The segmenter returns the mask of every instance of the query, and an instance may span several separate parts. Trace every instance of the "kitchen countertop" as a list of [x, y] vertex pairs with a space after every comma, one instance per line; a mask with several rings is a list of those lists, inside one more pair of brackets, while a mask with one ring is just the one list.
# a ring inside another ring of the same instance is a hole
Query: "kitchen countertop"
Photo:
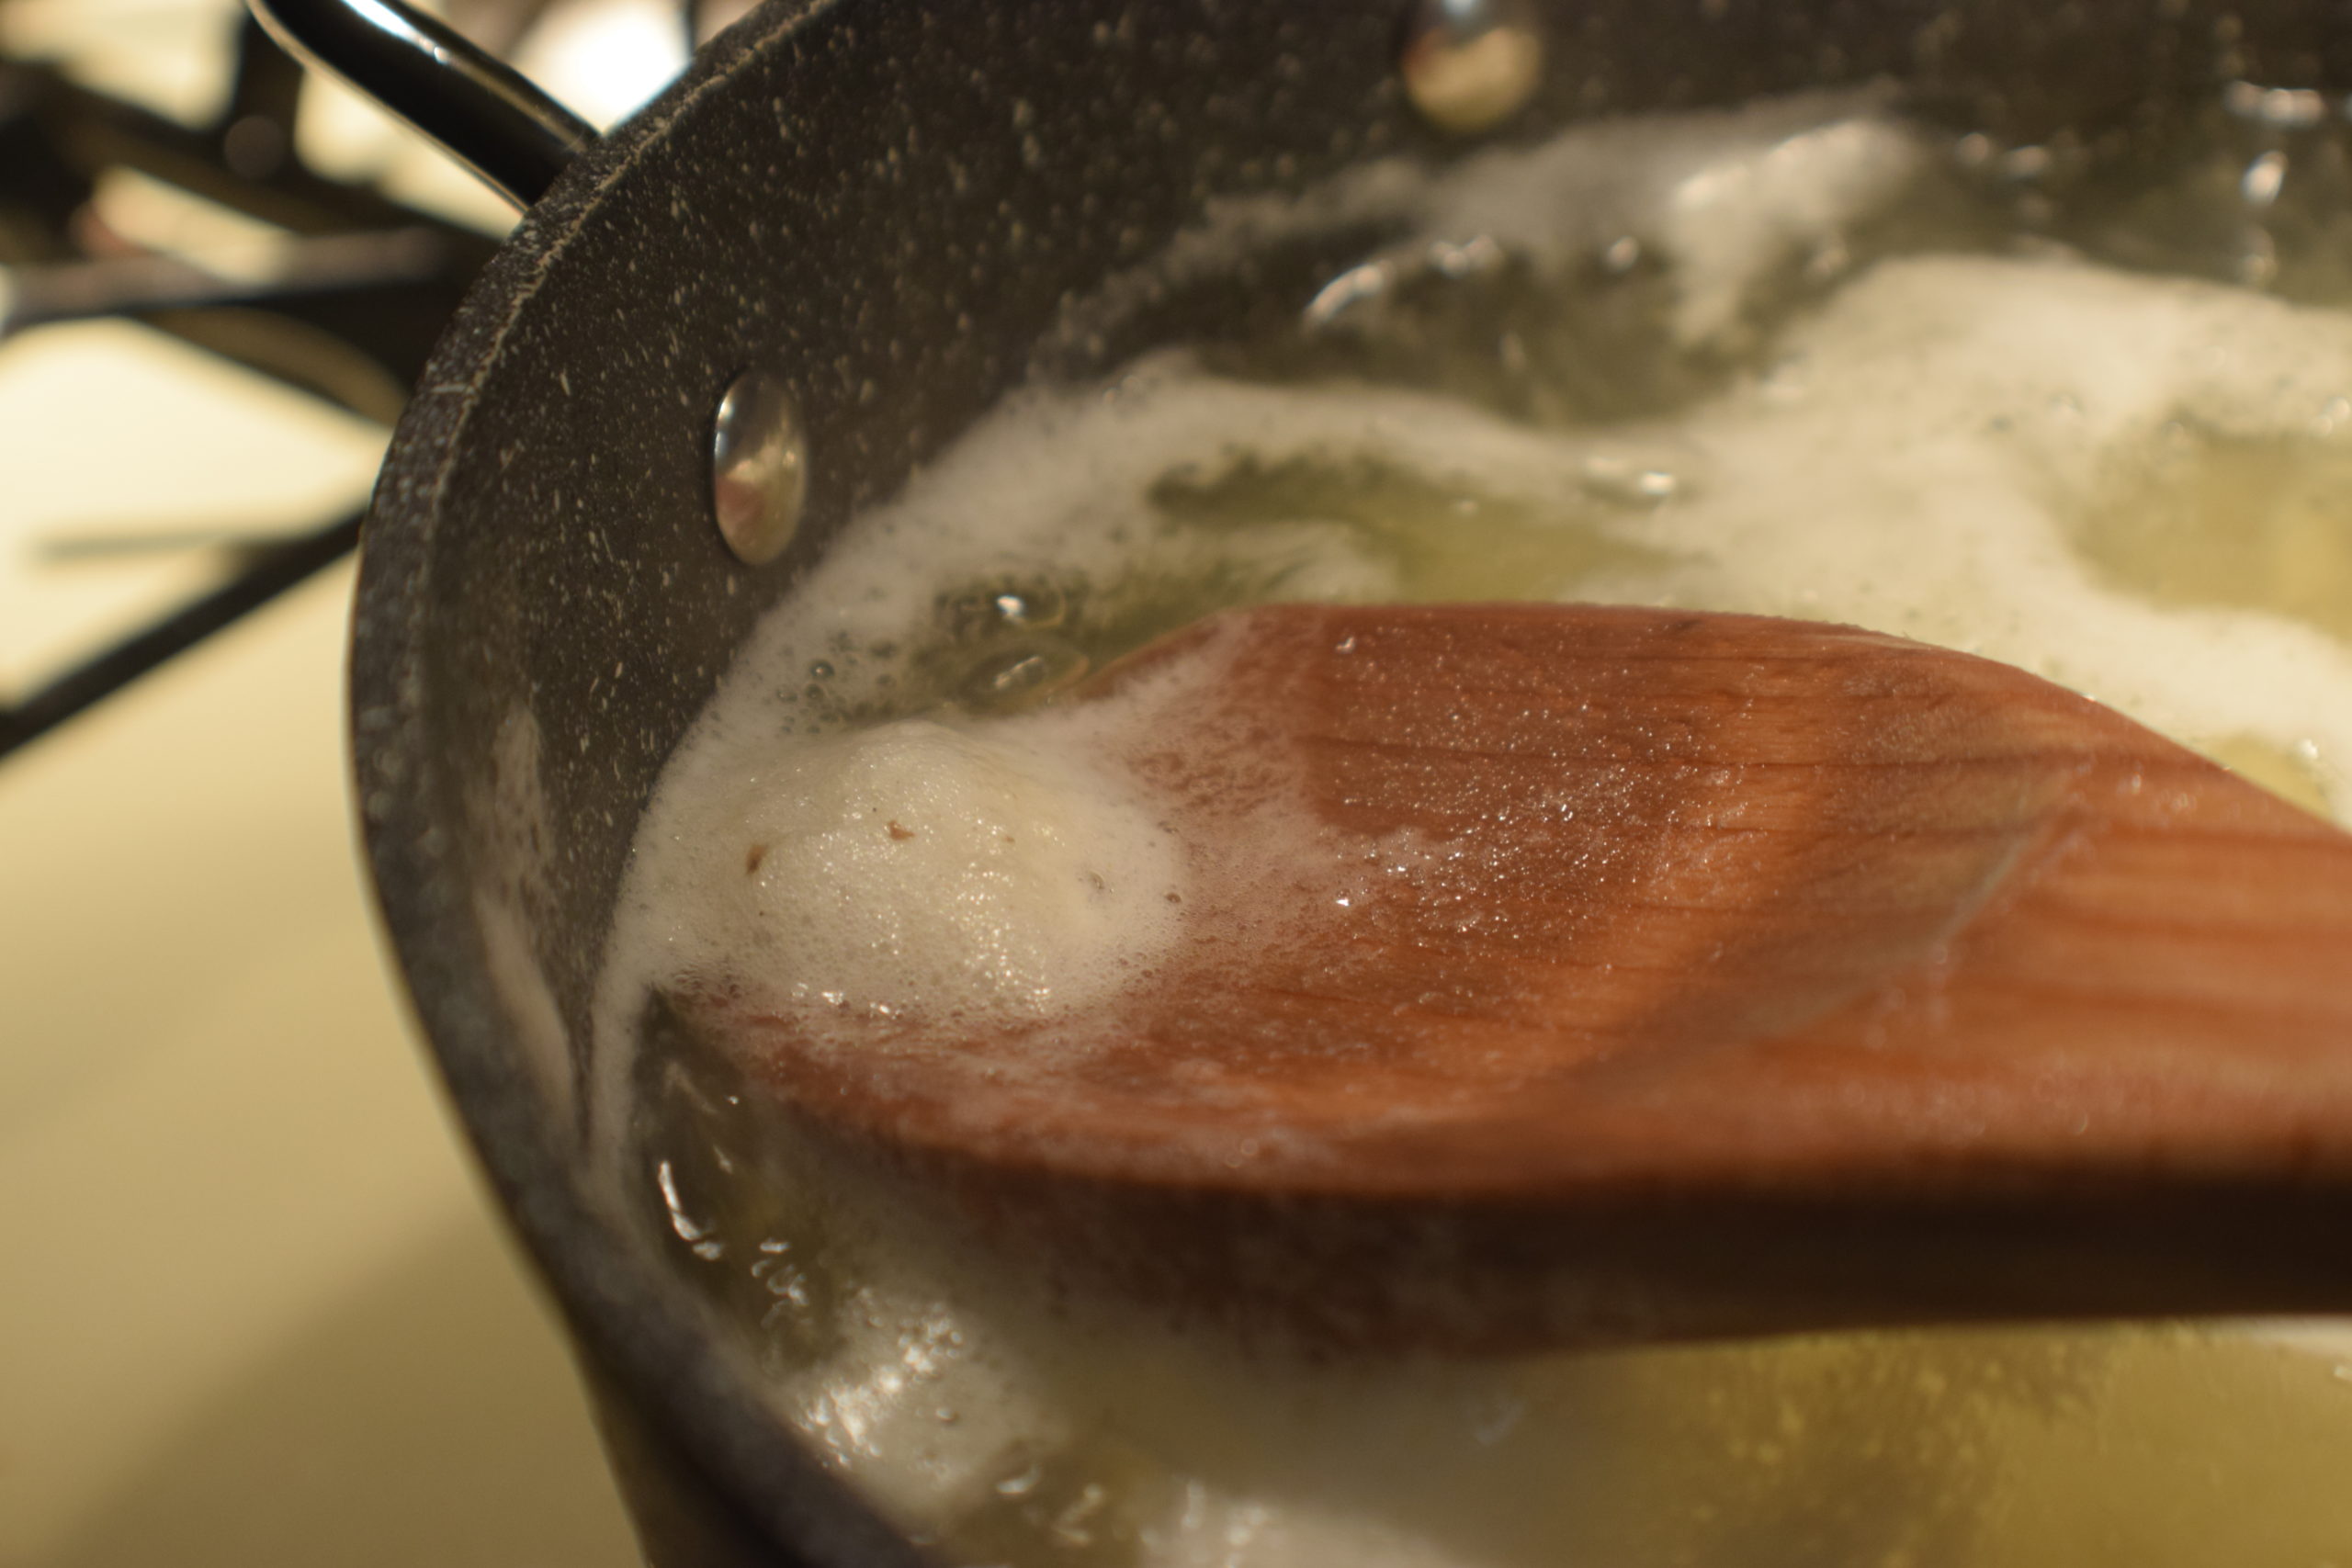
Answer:
[[[345, 564], [0, 763], [0, 1568], [255, 1564], [614, 1568], [639, 1561], [560, 1333], [473, 1173], [390, 976], [353, 840], [342, 691], [351, 569]], [[99, 321], [0, 340], [0, 701], [19, 694], [212, 581], [221, 563], [203, 537], [307, 529], [366, 496], [385, 432], [137, 325]], [[6, 0], [0, 45], [195, 124], [210, 117], [226, 79], [240, 0]], [[557, 9], [523, 51], [524, 67], [605, 124], [679, 67], [674, 13], [662, 0], [598, 0]], [[345, 90], [313, 82], [297, 139], [311, 164], [502, 233], [514, 215], [447, 160]], [[118, 232], [230, 269], [270, 254], [271, 235], [144, 182], [109, 178], [97, 204]]]
[[[342, 682], [350, 568], [322, 577], [0, 765], [0, 1564], [621, 1565], [637, 1560], [558, 1331], [503, 1237], [452, 1129], [390, 982], [355, 852], [345, 773]], [[0, 348], [0, 547], [103, 512], [105, 406], [82, 407], [75, 381], [27, 370], [67, 340], [39, 333]], [[381, 433], [361, 431], [274, 469], [294, 489], [363, 485]], [[188, 373], [187, 350], [71, 343], [78, 364], [119, 360], [85, 394], [112, 398], [156, 355]], [[173, 440], [233, 448], [232, 432], [218, 426]]]

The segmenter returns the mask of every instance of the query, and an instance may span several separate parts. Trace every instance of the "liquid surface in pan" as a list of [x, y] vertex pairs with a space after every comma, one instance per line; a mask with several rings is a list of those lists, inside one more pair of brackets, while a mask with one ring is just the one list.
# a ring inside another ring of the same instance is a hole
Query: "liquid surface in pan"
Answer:
[[1375, 234], [1262, 335], [1157, 353], [1100, 385], [1017, 397], [847, 534], [760, 630], [669, 770], [640, 836], [602, 982], [594, 1112], [616, 1194], [742, 1347], [775, 1412], [947, 1562], [1114, 1565], [2180, 1564], [2352, 1562], [2352, 1325], [2211, 1325], [1854, 1335], [1611, 1353], [1338, 1355], [1115, 1299], [1074, 1299], [995, 1256], [915, 1190], [807, 1147], [763, 1109], [757, 1069], [694, 1042], [658, 998], [701, 985], [738, 986], [848, 1048], [897, 1009], [1038, 1017], [1113, 996], [1182, 935], [1178, 858], [1149, 818], [1023, 718], [1120, 653], [1222, 606], [1272, 600], [1581, 599], [1738, 610], [1853, 623], [2002, 659], [2095, 695], [2320, 812], [2352, 811], [2352, 145], [2330, 103], [2237, 85], [2181, 133], [2112, 150], [2005, 146], [1871, 97], [1807, 98], [1724, 115], [1584, 127], [1544, 145], [1479, 152], [1444, 172], [1376, 165], [1295, 202], [1227, 209], [1169, 258], [1170, 276], [1335, 233]]

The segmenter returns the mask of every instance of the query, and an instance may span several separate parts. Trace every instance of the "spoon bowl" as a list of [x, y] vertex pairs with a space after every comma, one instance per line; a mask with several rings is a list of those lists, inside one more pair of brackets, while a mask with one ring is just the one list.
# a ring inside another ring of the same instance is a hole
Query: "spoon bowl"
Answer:
[[1260, 607], [1202, 622], [1105, 671], [1077, 700], [1121, 707], [1104, 751], [1195, 854], [1178, 955], [1104, 1004], [1023, 1028], [895, 1020], [854, 1050], [736, 992], [685, 1001], [685, 1025], [721, 1044], [811, 1134], [940, 1193], [1057, 1271], [1345, 1343], [1561, 1343], [1957, 1318], [2305, 1309], [2352, 1304], [2352, 1267], [2335, 1242], [2352, 1217], [2352, 838], [2087, 699], [1992, 661], [1842, 626], [1634, 607], [1500, 605]]

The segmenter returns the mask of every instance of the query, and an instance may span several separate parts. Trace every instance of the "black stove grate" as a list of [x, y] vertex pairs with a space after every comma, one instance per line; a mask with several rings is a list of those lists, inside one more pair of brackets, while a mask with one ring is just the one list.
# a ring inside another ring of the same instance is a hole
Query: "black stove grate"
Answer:
[[[302, 165], [293, 135], [303, 71], [248, 17], [241, 27], [224, 108], [209, 126], [195, 129], [82, 85], [52, 67], [0, 58], [0, 262], [9, 285], [0, 312], [0, 337], [55, 322], [106, 318], [133, 319], [306, 393], [389, 426], [468, 285], [496, 246], [491, 239], [360, 185], [326, 178]], [[46, 733], [348, 553], [358, 541], [363, 518], [356, 513], [233, 548], [222, 581], [0, 708], [0, 758]], [[291, 238], [266, 280], [224, 280], [173, 257], [144, 252], [108, 231], [91, 206], [99, 177], [112, 168], [131, 170], [282, 230]]]

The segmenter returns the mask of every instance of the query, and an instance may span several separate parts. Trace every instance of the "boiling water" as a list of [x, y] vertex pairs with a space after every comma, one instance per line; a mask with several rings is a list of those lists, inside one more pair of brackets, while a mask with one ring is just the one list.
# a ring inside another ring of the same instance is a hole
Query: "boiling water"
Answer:
[[[1846, 620], [1989, 655], [2093, 694], [2317, 810], [2352, 810], [2352, 154], [2325, 102], [2239, 85], [2177, 141], [2112, 150], [2000, 146], [1855, 98], [1577, 130], [1544, 147], [1484, 152], [1443, 173], [1375, 166], [1289, 206], [1233, 208], [1170, 253], [1171, 274], [1319, 230], [1387, 236], [1309, 294], [1284, 332], [1156, 355], [1102, 385], [1016, 397], [854, 529], [761, 628], [665, 776], [639, 840], [603, 976], [594, 1113], [617, 1190], [738, 1339], [784, 1419], [949, 1562], [1116, 1564], [2352, 1563], [2352, 1332], [2218, 1327], [1871, 1335], [1600, 1355], [1342, 1359], [1117, 1300], [1061, 1300], [1002, 1263], [898, 1179], [780, 1134], [744, 1073], [679, 1025], [664, 992], [722, 983], [849, 1027], [898, 1007], [1051, 1009], [1107, 996], [1180, 933], [1171, 846], [1029, 718], [1102, 661], [1221, 605], [1277, 599], [1591, 598]], [[916, 869], [875, 849], [904, 815], [955, 829]]]

